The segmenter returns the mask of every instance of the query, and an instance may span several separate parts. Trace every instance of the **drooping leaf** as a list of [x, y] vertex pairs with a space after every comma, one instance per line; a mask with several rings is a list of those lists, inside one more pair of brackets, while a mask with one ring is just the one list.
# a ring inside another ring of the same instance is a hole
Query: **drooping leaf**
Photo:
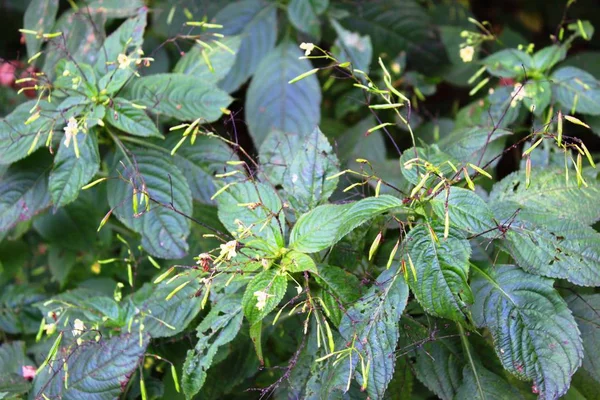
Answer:
[[[441, 223], [432, 226], [423, 224], [412, 229], [405, 239], [407, 253], [411, 258], [416, 270], [416, 280], [412, 272], [408, 270], [409, 284], [416, 298], [427, 313], [460, 322], [464, 320], [468, 310], [468, 305], [473, 303], [473, 297], [468, 283], [469, 259], [471, 252], [470, 244], [460, 232], [452, 228], [449, 231], [448, 237], [444, 239], [444, 227]], [[409, 260], [406, 260], [407, 268], [409, 268]]]
[[[72, 139], [69, 147], [66, 146], [65, 141], [61, 141], [61, 143], [54, 161], [54, 166], [49, 177], [49, 188], [51, 195], [53, 204], [55, 209], [63, 206], [75, 200], [83, 186], [89, 182], [99, 170], [100, 159], [96, 134], [96, 130], [91, 130], [86, 133], [80, 132]], [[79, 157], [77, 157], [74, 148], [77, 144], [79, 151]]]
[[[240, 52], [240, 49], [243, 38], [239, 36], [232, 36], [219, 40], [223, 45], [227, 46], [228, 50], [220, 46], [213, 44], [210, 50], [207, 49], [197, 44], [188, 51], [178, 62], [174, 68], [173, 72], [180, 73], [192, 76], [196, 79], [204, 81], [208, 83], [212, 82], [216, 83], [220, 81], [227, 75], [234, 65], [236, 54]], [[204, 59], [203, 52], [209, 60], [212, 70]]]
[[353, 69], [358, 69], [368, 73], [372, 58], [373, 49], [369, 35], [361, 36], [357, 32], [352, 32], [345, 29], [335, 20], [330, 21], [338, 36], [334, 44], [339, 50], [337, 58], [340, 62], [351, 61]]
[[460, 350], [460, 345], [456, 339], [448, 338], [425, 343], [416, 353], [415, 374], [418, 379], [442, 400], [450, 400], [454, 399], [462, 383], [461, 369], [465, 363]]
[[318, 40], [321, 38], [321, 29], [319, 17], [327, 8], [329, 4], [329, 0], [291, 0], [287, 7], [287, 15], [292, 25], [299, 30], [308, 34], [312, 37]]
[[584, 355], [582, 368], [600, 385], [600, 361], [596, 356], [600, 350], [600, 294], [579, 294], [574, 292], [565, 299], [569, 306], [578, 325], [583, 342], [584, 351]]
[[[198, 285], [194, 280], [193, 276], [182, 275], [175, 279], [164, 281], [157, 285], [146, 283], [132, 295], [127, 298], [134, 312], [132, 317], [144, 324], [144, 331], [152, 337], [169, 337], [175, 335], [184, 330], [187, 326], [196, 316], [200, 310], [202, 298], [194, 296], [198, 289]], [[167, 296], [179, 286], [190, 280], [194, 281], [181, 289], [167, 301]]]
[[240, 50], [236, 53], [234, 65], [226, 76], [221, 81], [219, 85], [222, 89], [229, 93], [236, 91], [247, 79], [255, 73], [261, 61], [274, 47], [277, 39], [277, 9], [276, 4], [261, 0], [245, 0], [232, 3], [226, 6], [214, 17], [213, 21], [224, 26], [218, 32], [226, 36], [239, 35], [242, 39], [240, 46]]
[[536, 390], [542, 399], [556, 399], [567, 392], [572, 375], [581, 364], [583, 355], [582, 341], [575, 321], [565, 302], [554, 289], [552, 280], [531, 275], [514, 266], [506, 265], [478, 270], [472, 281], [475, 302], [472, 309], [474, 320], [479, 327], [487, 327], [493, 336], [496, 353], [507, 370], [521, 379], [532, 380]]
[[515, 49], [506, 49], [494, 53], [482, 61], [489, 73], [495, 76], [506, 78], [516, 78], [526, 75], [533, 67], [533, 61], [531, 56], [523, 51]]
[[[190, 222], [183, 215], [191, 215], [192, 211], [192, 198], [190, 190], [184, 175], [173, 163], [171, 157], [163, 152], [153, 149], [131, 148], [131, 162], [124, 158], [121, 165], [115, 163], [114, 174], [120, 173], [123, 179], [113, 179], [108, 182], [108, 199], [110, 207], [114, 209], [114, 213], [124, 224], [142, 235], [142, 246], [152, 255], [163, 258], [181, 258], [188, 252], [188, 246], [186, 239], [190, 231]], [[142, 202], [139, 196], [146, 192], [150, 199], [148, 203]], [[134, 210], [133, 198], [134, 192], [138, 199], [138, 209]], [[169, 209], [171, 203], [182, 215]]]
[[[458, 389], [454, 399], [459, 400], [469, 400], [473, 399], [482, 400], [486, 399], [495, 400], [512, 399], [519, 400], [523, 398], [520, 392], [513, 386], [512, 386], [499, 376], [478, 364], [475, 364], [477, 369], [475, 373], [470, 366], [465, 366], [462, 371], [463, 379], [462, 385]], [[481, 388], [484, 397], [482, 398], [479, 389]]]
[[530, 273], [549, 277], [566, 279], [575, 284], [583, 286], [600, 286], [600, 233], [574, 219], [561, 218], [554, 215], [549, 215], [546, 211], [520, 207], [517, 203], [506, 201], [501, 203], [494, 203], [492, 207], [497, 218], [508, 229], [501, 244], [512, 255], [517, 265]]
[[258, 237], [266, 240], [268, 244], [276, 249], [284, 247], [285, 217], [283, 213], [281, 201], [274, 189], [264, 183], [249, 182], [238, 183], [228, 188], [216, 198], [219, 210], [219, 218], [225, 227], [231, 232], [236, 232], [239, 226], [235, 220], [240, 220], [244, 227], [251, 227], [251, 232]]
[[11, 165], [3, 175], [0, 181], [0, 231], [5, 231], [11, 228], [20, 221], [27, 221], [44, 209], [50, 205], [50, 195], [48, 191], [48, 175], [49, 167], [47, 158], [45, 154], [39, 153], [27, 159]]
[[453, 226], [472, 234], [480, 234], [485, 232], [489, 232], [486, 236], [493, 235], [493, 230], [498, 227], [494, 220], [494, 215], [484, 200], [477, 194], [470, 190], [465, 189], [453, 186], [443, 191], [430, 201], [434, 211], [440, 220], [444, 220], [447, 209], [451, 226]]
[[[91, 398], [101, 400], [113, 399], [119, 396], [124, 389], [143, 358], [148, 342], [148, 335], [123, 334], [100, 342], [86, 341], [82, 346], [74, 345], [59, 350], [57, 359], [54, 360], [35, 377], [30, 398], [43, 398], [42, 394], [49, 398], [61, 398], [65, 400], [74, 400], [84, 398]], [[63, 359], [67, 359], [68, 369], [68, 385], [65, 385], [66, 373]]]
[[555, 98], [561, 105], [565, 107], [565, 112], [572, 113], [576, 112], [591, 115], [600, 115], [600, 83], [589, 73], [578, 68], [572, 67], [563, 67], [555, 71], [551, 77], [553, 94]]
[[294, 209], [300, 212], [306, 212], [325, 202], [337, 187], [338, 179], [326, 179], [338, 172], [339, 162], [333, 151], [333, 149], [324, 134], [316, 127], [310, 134], [304, 137], [301, 146], [295, 149], [295, 157], [286, 171], [283, 178], [283, 185], [288, 195], [289, 200]]
[[106, 121], [108, 123], [116, 128], [133, 135], [143, 137], [155, 137], [164, 138], [153, 120], [146, 114], [144, 110], [132, 106], [130, 102], [122, 98], [117, 97], [113, 99], [113, 103], [114, 107], [107, 112]]
[[526, 172], [523, 170], [514, 172], [495, 184], [490, 194], [490, 201], [513, 201], [527, 208], [547, 211], [549, 216], [556, 216], [568, 219], [576, 219], [585, 224], [592, 224], [600, 219], [600, 203], [594, 200], [600, 195], [600, 186], [597, 182], [595, 170], [583, 169], [583, 175], [588, 183], [587, 187], [578, 187], [575, 177], [571, 176], [567, 182], [565, 178], [565, 170], [557, 168], [532, 171], [531, 181], [528, 188], [524, 185]]
[[192, 79], [187, 75], [174, 73], [164, 73], [144, 77], [134, 80], [127, 95], [133, 102], [147, 106], [150, 112], [160, 114], [180, 120], [194, 120], [200, 118], [202, 123], [216, 121], [222, 114], [222, 110], [228, 107], [232, 100], [230, 96], [210, 84], [200, 80]]
[[[24, 15], [24, 29], [31, 30], [40, 33], [50, 33], [55, 21], [58, 8], [58, 0], [34, 0], [30, 2]], [[39, 50], [42, 44], [42, 39], [37, 37], [37, 35], [27, 34], [25, 37], [27, 49], [27, 56], [30, 58], [34, 56]]]
[[244, 314], [252, 326], [259, 323], [279, 304], [285, 294], [287, 286], [287, 277], [274, 269], [269, 269], [256, 275], [248, 285], [243, 296], [242, 305]]
[[314, 131], [318, 124], [320, 119], [321, 90], [317, 79], [314, 74], [305, 78], [295, 84], [289, 84], [288, 81], [313, 68], [308, 60], [298, 60], [302, 53], [296, 44], [286, 40], [276, 48], [269, 52], [261, 62], [247, 92], [245, 116], [250, 133], [256, 145], [260, 146], [270, 131], [277, 129], [290, 134], [295, 134], [302, 137]]
[[197, 394], [204, 384], [208, 370], [212, 364], [215, 356], [220, 347], [232, 341], [238, 333], [242, 325], [243, 317], [241, 302], [241, 296], [237, 295], [231, 295], [223, 298], [216, 303], [208, 314], [197, 327], [197, 331], [198, 341], [193, 349], [188, 350], [186, 359], [183, 368], [182, 387], [187, 398], [191, 398]]

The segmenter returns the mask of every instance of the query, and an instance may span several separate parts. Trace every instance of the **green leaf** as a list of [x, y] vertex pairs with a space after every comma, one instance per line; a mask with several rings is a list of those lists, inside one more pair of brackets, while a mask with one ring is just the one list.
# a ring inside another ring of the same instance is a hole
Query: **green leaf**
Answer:
[[[387, 387], [393, 376], [396, 362], [395, 357], [389, 357], [395, 351], [399, 336], [398, 323], [406, 305], [409, 293], [408, 286], [397, 268], [391, 268], [383, 272], [366, 294], [357, 301], [346, 313], [342, 319], [339, 329], [341, 335], [347, 341], [353, 341], [358, 350], [370, 365], [368, 376], [367, 392], [372, 399], [382, 399]], [[363, 384], [365, 378], [362, 374], [362, 369], [359, 368], [359, 383]]]
[[[460, 345], [457, 341], [450, 338], [446, 338], [426, 343], [416, 353], [415, 374], [418, 379], [442, 400], [453, 400], [462, 384], [461, 368], [466, 364], [460, 351]], [[476, 390], [471, 393], [476, 394]]]
[[475, 300], [472, 310], [474, 320], [479, 327], [487, 327], [493, 336], [496, 353], [507, 370], [521, 379], [532, 380], [541, 399], [555, 399], [566, 393], [572, 376], [581, 363], [583, 355], [583, 346], [576, 323], [565, 302], [553, 288], [553, 280], [531, 275], [514, 266], [506, 265], [498, 266], [477, 271], [472, 281]]
[[13, 341], [0, 345], [0, 371], [2, 371], [0, 378], [0, 396], [8, 399], [15, 398], [19, 398], [30, 390], [31, 384], [23, 376], [22, 368], [27, 365], [34, 366], [32, 361], [27, 358], [25, 354], [25, 343], [20, 341]]
[[219, 86], [228, 93], [236, 92], [244, 82], [257, 71], [260, 61], [274, 48], [277, 38], [277, 4], [261, 0], [245, 0], [229, 4], [220, 10], [213, 21], [224, 26], [218, 32], [226, 36], [239, 35], [242, 39], [239, 50], [236, 54], [234, 65], [224, 79], [222, 79]]
[[[416, 185], [420, 182], [427, 171], [421, 165], [427, 162], [439, 169], [444, 176], [452, 176], [455, 172], [447, 161], [449, 161], [457, 167], [458, 161], [449, 155], [441, 151], [436, 144], [430, 147], [412, 147], [403, 152], [400, 158], [401, 170], [402, 175], [412, 184]], [[405, 163], [417, 157], [419, 162], [417, 166]], [[426, 180], [426, 187], [436, 181], [435, 177], [433, 176]]]
[[481, 160], [481, 165], [485, 165], [490, 159], [498, 155], [498, 152], [494, 151], [494, 153], [490, 154], [492, 149], [489, 144], [505, 136], [512, 135], [511, 131], [503, 129], [496, 129], [492, 126], [488, 127], [478, 127], [460, 128], [455, 130], [440, 141], [439, 145], [442, 150], [454, 158], [465, 163], [469, 162], [478, 165]]
[[450, 225], [458, 228], [472, 234], [480, 234], [487, 231], [486, 237], [493, 237], [497, 226], [494, 219], [494, 215], [484, 200], [477, 194], [470, 190], [453, 186], [443, 191], [429, 202], [440, 220], [445, 219], [446, 208], [449, 216]]
[[36, 101], [32, 100], [24, 103], [18, 106], [7, 116], [0, 121], [0, 165], [5, 164], [10, 164], [27, 157], [29, 153], [43, 146], [49, 133], [54, 127], [55, 131], [61, 124], [56, 122], [59, 117], [53, 113], [55, 106], [44, 101], [40, 101], [38, 105], [41, 112], [40, 117], [36, 120], [26, 125], [24, 124], [33, 114], [29, 112], [35, 108]]
[[32, 334], [37, 332], [40, 323], [41, 315], [37, 308], [34, 307], [33, 304], [46, 298], [41, 288], [33, 285], [4, 286], [0, 295], [0, 330], [8, 334]]
[[167, 296], [179, 286], [187, 281], [193, 280], [192, 276], [184, 274], [173, 280], [163, 281], [157, 285], [149, 283], [145, 284], [132, 295], [126, 299], [131, 306], [133, 311], [131, 318], [139, 319], [144, 325], [144, 331], [154, 338], [174, 336], [184, 330], [200, 311], [202, 297], [195, 296], [198, 289], [197, 280], [181, 288], [171, 299], [166, 300]]
[[579, 294], [574, 292], [565, 298], [566, 301], [578, 325], [583, 342], [584, 351], [584, 355], [582, 368], [598, 383], [600, 383], [600, 361], [596, 356], [600, 351], [600, 336], [599, 321], [598, 317], [600, 312], [600, 294]]
[[524, 87], [525, 95], [523, 102], [526, 108], [531, 111], [533, 106], [533, 113], [538, 116], [541, 116], [551, 102], [552, 92], [552, 88], [549, 82], [545, 80], [541, 81], [533, 81], [531, 80], [526, 82]]
[[412, 397], [414, 379], [412, 369], [412, 365], [408, 357], [398, 357], [396, 363], [393, 377], [388, 386], [388, 392], [394, 394], [398, 400], [410, 400]]
[[[236, 177], [215, 180], [214, 175], [233, 171], [232, 167], [226, 165], [226, 161], [238, 161], [239, 159], [235, 151], [224, 142], [216, 137], [200, 135], [197, 136], [193, 145], [186, 143], [178, 149], [174, 156], [174, 162], [184, 174], [190, 187], [194, 200], [204, 203], [211, 204], [213, 203], [212, 197], [218, 189], [220, 180], [227, 183]], [[170, 149], [174, 147], [181, 138], [176, 135], [169, 135], [164, 143], [166, 147]]]
[[591, 115], [600, 115], [600, 83], [590, 74], [578, 68], [572, 67], [563, 67], [555, 71], [551, 77], [553, 94], [555, 98], [561, 105], [565, 107], [565, 112], [572, 113], [576, 112]]
[[342, 62], [347, 61], [351, 62], [353, 68], [361, 70], [367, 73], [371, 64], [373, 49], [369, 35], [361, 36], [357, 32], [352, 32], [343, 28], [338, 22], [332, 19], [331, 23], [336, 32], [338, 37], [333, 45], [339, 49], [336, 55], [337, 59]]
[[269, 132], [260, 147], [259, 154], [260, 164], [265, 175], [270, 183], [276, 186], [283, 184], [285, 173], [293, 161], [301, 139], [299, 135], [292, 133], [286, 133], [276, 129]]
[[[210, 50], [208, 50], [198, 44], [194, 45], [178, 62], [172, 72], [180, 73], [192, 76], [196, 79], [208, 82], [214, 82], [215, 84], [223, 79], [230, 71], [234, 65], [236, 54], [240, 51], [240, 47], [243, 39], [239, 36], [232, 36], [219, 40], [222, 44], [228, 47], [234, 54], [220, 46], [213, 44]], [[214, 69], [211, 71], [202, 54], [203, 50]]]
[[232, 341], [238, 333], [242, 325], [243, 317], [241, 302], [241, 297], [238, 295], [231, 295], [223, 298], [216, 303], [208, 314], [197, 327], [197, 333], [198, 341], [193, 349], [188, 350], [183, 370], [182, 385], [186, 398], [191, 398], [199, 392], [205, 382], [207, 371], [210, 367], [216, 354], [220, 347]]
[[[517, 101], [515, 103], [513, 93], [515, 86], [501, 86], [494, 89], [492, 93], [483, 99], [483, 103], [479, 100], [473, 102], [459, 110], [457, 114], [455, 129], [476, 127], [490, 127], [507, 128], [518, 119], [521, 106], [521, 102]], [[502, 145], [499, 149], [494, 149], [494, 156], [498, 154], [504, 149]]]
[[[476, 373], [469, 366], [465, 366], [462, 373], [463, 377], [463, 381], [454, 398], [456, 400], [470, 400], [474, 399], [481, 400], [487, 399], [492, 400], [503, 400], [508, 398], [517, 400], [524, 398], [514, 386], [509, 385], [504, 379], [476, 363], [477, 367]], [[479, 388], [481, 388], [485, 397], [481, 398]]]
[[50, 198], [47, 185], [48, 173], [47, 158], [45, 154], [39, 153], [34, 156], [14, 164], [9, 167], [0, 180], [0, 231], [5, 231], [11, 228], [19, 222], [28, 220], [50, 205]]
[[[262, 183], [248, 181], [235, 184], [219, 194], [217, 198], [219, 218], [225, 227], [232, 233], [236, 232], [239, 226], [236, 220], [240, 220], [244, 227], [253, 227], [249, 230], [257, 237], [265, 239], [270, 246], [276, 250], [284, 247], [285, 218], [281, 201], [273, 188]], [[238, 204], [253, 204], [251, 206]]]
[[533, 68], [542, 72], [546, 71], [550, 69], [555, 65], [566, 58], [566, 47], [557, 45], [552, 45], [543, 48], [538, 51], [533, 55], [532, 62], [532, 66]]
[[290, 248], [305, 253], [313, 253], [330, 247], [357, 227], [377, 216], [386, 212], [403, 207], [402, 201], [389, 195], [384, 195], [377, 197], [367, 198], [354, 203], [350, 203], [342, 205], [322, 205], [301, 216], [290, 233]]
[[280, 267], [287, 272], [294, 273], [307, 271], [313, 273], [317, 274], [317, 268], [315, 263], [313, 259], [308, 255], [292, 250], [285, 254], [280, 263]]
[[[30, 2], [24, 15], [24, 28], [30, 30], [41, 33], [53, 33], [51, 30], [55, 21], [58, 8], [58, 0], [34, 0]], [[40, 49], [43, 42], [41, 38], [37, 38], [37, 36], [32, 34], [24, 34], [27, 48], [27, 56], [30, 58], [36, 54]]]
[[316, 127], [312, 133], [304, 137], [301, 147], [295, 149], [295, 157], [286, 171], [283, 178], [283, 185], [291, 204], [297, 212], [306, 212], [327, 201], [337, 186], [338, 178], [326, 179], [339, 171], [339, 162], [325, 135]]
[[490, 194], [490, 202], [497, 201], [513, 201], [524, 207], [532, 209], [547, 211], [548, 216], [553, 216], [576, 220], [585, 224], [592, 224], [600, 219], [600, 203], [594, 200], [600, 196], [600, 186], [597, 182], [595, 170], [583, 169], [583, 175], [589, 187], [578, 187], [575, 177], [571, 176], [568, 182], [565, 178], [564, 169], [555, 168], [533, 171], [529, 188], [524, 185], [526, 174], [524, 170], [514, 172], [495, 184]]
[[517, 203], [506, 201], [501, 203], [495, 203], [492, 207], [498, 220], [509, 228], [501, 244], [512, 256], [520, 267], [530, 273], [549, 277], [566, 279], [577, 285], [586, 286], [600, 286], [600, 233], [574, 219], [561, 218], [547, 213], [546, 211], [520, 207]]
[[287, 278], [278, 271], [273, 269], [269, 269], [256, 275], [248, 285], [243, 296], [242, 303], [244, 314], [252, 326], [262, 321], [269, 313], [275, 309], [284, 296], [287, 288]]
[[318, 282], [322, 288], [321, 296], [328, 309], [324, 310], [329, 319], [333, 322], [335, 326], [339, 326], [343, 315], [342, 310], [348, 309], [361, 295], [361, 290], [360, 283], [357, 277], [344, 269], [331, 265], [323, 265], [321, 264], [317, 266], [318, 270], [316, 277]]
[[65, 285], [69, 274], [76, 262], [76, 258], [77, 254], [73, 251], [62, 249], [57, 246], [51, 246], [48, 251], [48, 265], [54, 281], [57, 281], [62, 289]]
[[487, 67], [488, 72], [494, 76], [506, 78], [516, 78], [524, 76], [529, 71], [533, 68], [533, 60], [530, 55], [520, 50], [514, 49], [506, 49], [494, 53], [486, 58], [482, 61], [483, 65]]
[[[469, 260], [471, 252], [469, 243], [460, 232], [451, 227], [448, 238], [444, 239], [444, 226], [439, 224], [432, 226], [420, 225], [412, 229], [405, 238], [406, 250], [410, 256], [416, 270], [416, 280], [411, 271], [408, 271], [409, 284], [416, 298], [427, 313], [432, 315], [449, 319], [460, 322], [465, 320], [465, 316], [468, 312], [468, 305], [472, 304], [473, 298], [468, 282]], [[432, 231], [437, 236], [437, 240], [433, 237]]]
[[154, 137], [165, 138], [160, 132], [155, 122], [148, 116], [144, 110], [132, 106], [130, 102], [122, 98], [117, 97], [113, 99], [113, 108], [109, 110], [106, 116], [106, 122], [118, 129], [136, 136], [145, 137]]
[[[99, 170], [100, 159], [96, 134], [96, 130], [91, 130], [87, 133], [79, 132], [72, 140], [69, 147], [62, 141], [54, 161], [54, 166], [49, 178], [49, 188], [55, 210], [75, 200], [80, 192], [81, 188], [91, 180]], [[76, 141], [79, 151], [79, 158], [76, 157], [74, 146]]]
[[314, 74], [294, 84], [289, 84], [288, 81], [313, 68], [309, 61], [297, 59], [303, 54], [296, 44], [289, 41], [285, 41], [276, 48], [269, 52], [261, 62], [253, 79], [248, 89], [246, 101], [246, 119], [250, 133], [256, 146], [260, 146], [265, 139], [267, 134], [274, 129], [278, 129], [288, 134], [294, 134], [301, 137], [310, 134], [318, 125], [320, 118], [321, 92], [318, 80]]
[[200, 118], [202, 123], [216, 121], [222, 114], [222, 109], [228, 107], [232, 100], [230, 96], [208, 83], [194, 79], [186, 75], [163, 73], [140, 78], [133, 81], [129, 91], [128, 96], [133, 102], [145, 105], [151, 113], [162, 114], [180, 120], [194, 120]]
[[[131, 149], [132, 164], [127, 160], [122, 160], [122, 164], [114, 163], [115, 169], [114, 174], [119, 174], [125, 179], [115, 179], [109, 180], [107, 189], [109, 205], [114, 209], [114, 213], [121, 222], [142, 235], [142, 245], [151, 255], [162, 258], [181, 258], [188, 252], [188, 246], [186, 239], [190, 231], [190, 221], [182, 215], [192, 215], [192, 199], [190, 190], [184, 175], [173, 163], [169, 155], [153, 149], [144, 149], [135, 147]], [[151, 200], [149, 204], [138, 202], [138, 215], [133, 211], [133, 190], [137, 191], [138, 200], [141, 193], [147, 193]], [[182, 214], [176, 213], [169, 209], [171, 204]]]
[[329, 4], [329, 0], [291, 0], [287, 7], [287, 13], [289, 20], [293, 26], [299, 30], [308, 34], [313, 38], [319, 40], [321, 37], [321, 24], [318, 17], [326, 10]]
[[140, 8], [144, 6], [144, 0], [129, 0], [125, 3], [120, 0], [95, 0], [88, 3], [87, 6], [91, 14], [98, 13], [104, 14], [109, 18], [125, 18], [135, 16]]
[[[85, 398], [106, 399], [113, 399], [119, 396], [141, 362], [148, 343], [148, 336], [144, 335], [141, 336], [137, 334], [122, 334], [100, 342], [86, 341], [83, 346], [74, 345], [69, 348], [60, 349], [58, 359], [51, 361], [49, 365], [36, 375], [33, 383], [34, 387], [30, 395], [36, 398], [43, 398], [42, 394], [49, 398], [60, 398], [66, 400], [73, 400]], [[66, 374], [62, 354], [69, 354], [66, 361], [68, 365], [68, 389], [65, 383]]]

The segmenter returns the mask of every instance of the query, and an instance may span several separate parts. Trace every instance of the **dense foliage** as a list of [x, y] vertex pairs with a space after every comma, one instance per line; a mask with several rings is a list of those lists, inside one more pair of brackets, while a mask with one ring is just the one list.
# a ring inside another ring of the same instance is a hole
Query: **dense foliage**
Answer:
[[[561, 5], [550, 36], [533, 35], [534, 44], [511, 28], [477, 20], [466, 2], [399, 0], [84, 1], [32, 0], [10, 6], [23, 11], [22, 60], [3, 60], [0, 80], [4, 115], [0, 130], [0, 398], [59, 399], [169, 398], [446, 399], [596, 398], [600, 388], [600, 291], [600, 236], [595, 225], [600, 219], [600, 178], [594, 164], [597, 149], [592, 132], [600, 134], [600, 53], [591, 51], [594, 28], [571, 1]], [[524, 24], [532, 33], [545, 31], [540, 15], [519, 11]]]

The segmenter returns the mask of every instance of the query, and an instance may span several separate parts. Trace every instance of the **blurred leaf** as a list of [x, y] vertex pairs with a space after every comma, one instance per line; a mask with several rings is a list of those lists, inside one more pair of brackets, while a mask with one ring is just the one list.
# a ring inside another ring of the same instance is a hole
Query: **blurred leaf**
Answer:
[[576, 112], [591, 115], [600, 115], [600, 83], [590, 74], [580, 69], [573, 67], [564, 67], [555, 71], [551, 76], [553, 93], [556, 99], [565, 108], [564, 112], [569, 113]]
[[373, 49], [369, 35], [361, 36], [357, 32], [352, 32], [343, 28], [338, 22], [333, 19], [330, 21], [338, 36], [334, 44], [335, 47], [339, 49], [338, 54], [336, 56], [340, 62], [350, 61], [352, 64], [352, 68], [361, 70], [366, 73], [368, 73], [372, 58]]
[[[241, 51], [242, 36], [230, 36], [220, 40], [221, 43], [231, 50], [233, 54], [224, 48], [213, 43], [211, 49], [208, 50], [198, 44], [194, 45], [178, 62], [174, 67], [173, 72], [180, 73], [192, 76], [196, 79], [216, 83], [220, 81], [227, 75], [234, 65], [237, 54]], [[213, 69], [212, 72], [204, 58], [203, 52], [209, 60]]]
[[42, 288], [34, 285], [10, 285], [2, 288], [0, 296], [0, 330], [9, 334], [33, 334], [37, 332], [40, 322], [42, 316], [38, 310], [33, 304], [46, 298], [46, 294], [43, 294]]
[[321, 23], [319, 20], [319, 15], [323, 14], [329, 5], [329, 0], [291, 0], [287, 7], [287, 15], [292, 25], [299, 30], [308, 34], [318, 41], [321, 37]]
[[[58, 9], [58, 0], [32, 0], [27, 8], [24, 17], [24, 28], [30, 30], [41, 33], [53, 33], [51, 30], [55, 22], [56, 16]], [[25, 34], [28, 59], [32, 57], [40, 50], [42, 43], [42, 39], [32, 34]]]

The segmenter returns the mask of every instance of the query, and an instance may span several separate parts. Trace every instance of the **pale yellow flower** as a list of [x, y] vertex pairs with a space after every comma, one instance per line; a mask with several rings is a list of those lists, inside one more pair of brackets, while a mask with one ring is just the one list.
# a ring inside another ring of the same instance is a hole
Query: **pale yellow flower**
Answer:
[[525, 89], [521, 83], [516, 83], [511, 94], [512, 101], [511, 102], [511, 107], [516, 107], [517, 103], [522, 100], [525, 97], [526, 93]]
[[262, 291], [256, 291], [255, 290], [254, 295], [257, 299], [256, 308], [261, 311], [265, 308], [266, 304], [268, 298], [274, 296]]
[[83, 332], [86, 328], [83, 322], [79, 319], [75, 319], [74, 324], [74, 328], [72, 331], [73, 336], [77, 336], [83, 333]]
[[220, 251], [220, 256], [225, 256], [227, 260], [230, 260], [237, 255], [236, 250], [237, 245], [237, 241], [233, 240], [235, 241], [230, 241], [224, 244], [220, 245], [221, 253]]
[[74, 117], [70, 117], [68, 121], [67, 126], [63, 128], [65, 133], [65, 138], [64, 143], [67, 148], [68, 148], [73, 137], [77, 135], [78, 131], [79, 131], [76, 119]]
[[314, 49], [314, 47], [315, 47], [313, 43], [304, 43], [304, 42], [299, 45], [300, 49], [305, 50], [305, 56], [309, 56]]
[[468, 63], [472, 61], [475, 53], [475, 50], [473, 46], [467, 46], [460, 49], [460, 58], [461, 58], [463, 62]]
[[120, 69], [124, 69], [128, 68], [130, 64], [133, 61], [125, 54], [119, 54], [117, 57], [118, 68]]

